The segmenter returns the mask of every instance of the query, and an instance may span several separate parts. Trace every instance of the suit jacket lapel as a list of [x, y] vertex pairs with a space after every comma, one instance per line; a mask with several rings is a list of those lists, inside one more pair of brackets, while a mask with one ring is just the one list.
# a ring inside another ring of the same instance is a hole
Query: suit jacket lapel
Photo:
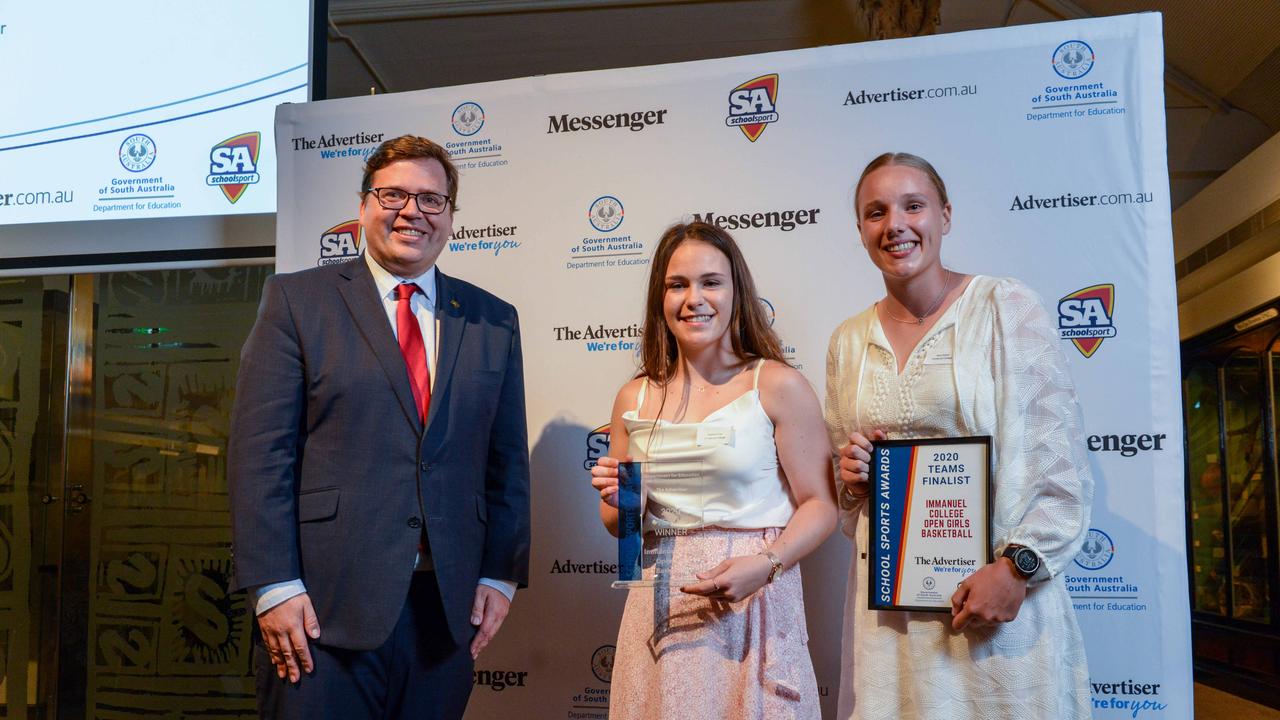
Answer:
[[407, 420], [418, 433], [422, 427], [413, 396], [405, 363], [386, 316], [386, 311], [378, 295], [378, 291], [364, 259], [360, 257], [344, 266], [341, 274], [348, 281], [339, 284], [339, 290], [358, 330], [369, 346], [387, 376]]
[[427, 430], [439, 413], [443, 403], [435, 400], [443, 399], [449, 386], [461, 345], [462, 338], [466, 326], [464, 308], [454, 291], [452, 279], [442, 273], [437, 266], [436, 317], [438, 321], [439, 334], [437, 346], [436, 373], [433, 379], [432, 402], [429, 409], [427, 423]]

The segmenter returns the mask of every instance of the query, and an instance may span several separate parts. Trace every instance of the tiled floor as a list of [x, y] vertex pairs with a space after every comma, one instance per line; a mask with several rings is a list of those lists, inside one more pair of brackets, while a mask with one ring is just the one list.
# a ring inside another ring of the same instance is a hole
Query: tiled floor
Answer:
[[1273, 720], [1280, 719], [1280, 711], [1260, 705], [1197, 682], [1194, 687], [1194, 715], [1197, 720]]

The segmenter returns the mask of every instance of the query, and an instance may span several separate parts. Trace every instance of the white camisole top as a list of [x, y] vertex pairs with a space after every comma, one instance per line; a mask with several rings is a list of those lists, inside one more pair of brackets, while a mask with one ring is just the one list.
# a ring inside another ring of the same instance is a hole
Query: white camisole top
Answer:
[[795, 511], [795, 503], [777, 458], [773, 424], [760, 402], [758, 383], [762, 359], [755, 368], [752, 388], [722, 407], [707, 415], [702, 422], [684, 423], [638, 418], [649, 382], [641, 384], [636, 409], [622, 414], [629, 436], [629, 455], [642, 464], [642, 477], [647, 493], [646, 530], [687, 529], [711, 526], [739, 529], [752, 529], [785, 526]]

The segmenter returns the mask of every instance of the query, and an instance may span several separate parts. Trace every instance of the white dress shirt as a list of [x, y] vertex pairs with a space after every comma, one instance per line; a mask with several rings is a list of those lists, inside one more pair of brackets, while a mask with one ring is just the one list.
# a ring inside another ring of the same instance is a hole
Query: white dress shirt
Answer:
[[[408, 282], [417, 284], [421, 291], [410, 298], [410, 306], [418, 322], [422, 334], [431, 384], [434, 389], [438, 333], [435, 313], [436, 301], [436, 269], [434, 264], [423, 273], [415, 278], [402, 278], [392, 274], [376, 262], [369, 254], [365, 252], [364, 257], [373, 279], [393, 333], [398, 337], [396, 286]], [[290, 598], [307, 592], [301, 578], [258, 586], [251, 591], [255, 596], [255, 612], [259, 615]], [[493, 588], [503, 593], [509, 600], [513, 600], [517, 586], [513, 581], [480, 578], [479, 583]], [[415, 570], [426, 570], [431, 568], [430, 558], [420, 556], [415, 559]]]

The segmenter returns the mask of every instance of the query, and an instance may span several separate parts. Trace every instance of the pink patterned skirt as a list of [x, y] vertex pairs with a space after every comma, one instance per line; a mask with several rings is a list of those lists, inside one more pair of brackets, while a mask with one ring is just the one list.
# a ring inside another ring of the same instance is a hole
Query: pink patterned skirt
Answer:
[[[610, 720], [737, 719], [820, 718], [818, 690], [808, 649], [800, 569], [794, 566], [747, 599], [732, 603], [682, 593], [676, 588], [656, 587], [630, 590], [619, 632], [610, 695]], [[645, 538], [646, 551], [656, 546], [660, 555], [669, 557], [676, 578], [712, 568], [728, 557], [755, 554], [769, 546], [781, 532], [780, 528], [741, 530], [710, 527], [683, 535], [659, 537], [649, 533]]]

